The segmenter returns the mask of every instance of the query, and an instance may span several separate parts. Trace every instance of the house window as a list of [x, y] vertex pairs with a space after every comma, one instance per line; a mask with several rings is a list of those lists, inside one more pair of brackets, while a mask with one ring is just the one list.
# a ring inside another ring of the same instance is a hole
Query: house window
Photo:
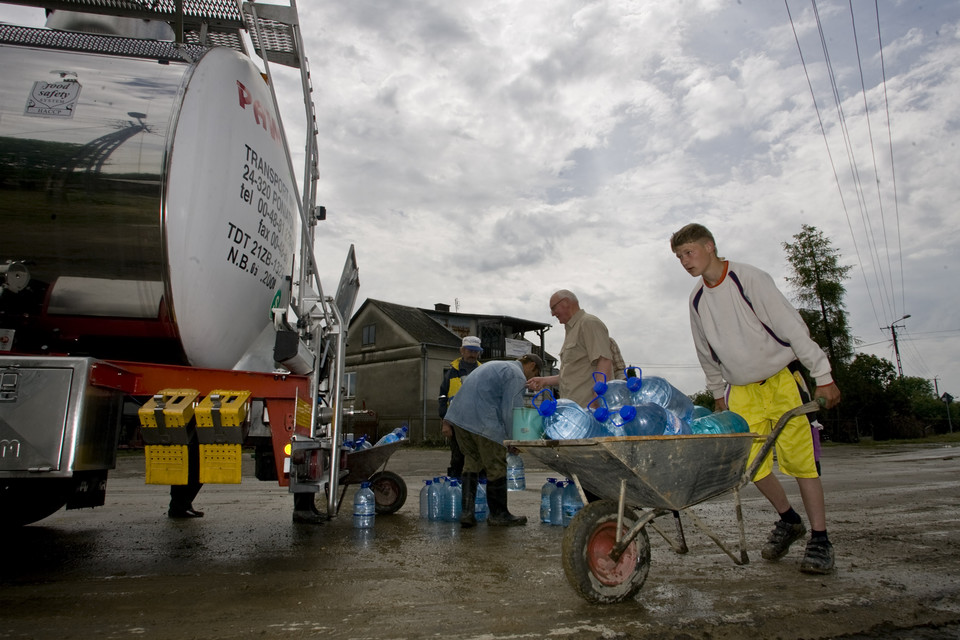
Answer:
[[371, 346], [375, 344], [376, 338], [376, 325], [374, 324], [363, 326], [362, 333], [362, 346]]
[[347, 398], [356, 398], [356, 372], [346, 372], [343, 379], [344, 397]]

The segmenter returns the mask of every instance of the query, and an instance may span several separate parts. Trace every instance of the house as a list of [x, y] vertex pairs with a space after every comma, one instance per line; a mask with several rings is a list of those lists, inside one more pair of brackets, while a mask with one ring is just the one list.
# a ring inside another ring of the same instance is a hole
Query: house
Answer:
[[349, 327], [344, 372], [344, 406], [353, 406], [354, 415], [346, 421], [345, 431], [359, 437], [362, 433], [375, 440], [398, 426], [407, 425], [412, 442], [436, 442], [442, 439], [438, 405], [439, 389], [445, 372], [459, 355], [462, 336], [478, 335], [484, 350], [481, 361], [516, 358], [531, 351], [543, 357], [546, 365], [552, 372], [557, 359], [544, 352], [544, 333], [550, 329], [548, 324], [506, 316], [470, 314], [451, 312], [449, 305], [438, 304], [432, 311], [368, 298], [352, 317]]

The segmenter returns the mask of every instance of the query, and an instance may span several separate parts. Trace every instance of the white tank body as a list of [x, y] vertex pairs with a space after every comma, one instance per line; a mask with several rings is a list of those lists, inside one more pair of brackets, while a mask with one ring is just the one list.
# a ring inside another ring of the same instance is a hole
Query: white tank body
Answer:
[[272, 302], [287, 294], [295, 247], [297, 211], [295, 188], [270, 91], [259, 71], [244, 55], [226, 48], [211, 49], [191, 64], [164, 57], [105, 55], [0, 43], [0, 262], [22, 262], [29, 270], [37, 309], [25, 302], [32, 291], [20, 292], [20, 308], [11, 310], [13, 296], [0, 297], [0, 329], [16, 329], [13, 352], [77, 352], [98, 357], [169, 361], [214, 368], [231, 368], [270, 321]]

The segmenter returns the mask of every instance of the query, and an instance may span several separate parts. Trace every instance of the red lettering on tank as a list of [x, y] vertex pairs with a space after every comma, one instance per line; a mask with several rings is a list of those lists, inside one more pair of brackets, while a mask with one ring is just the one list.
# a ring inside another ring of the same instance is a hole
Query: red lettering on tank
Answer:
[[239, 103], [240, 107], [245, 109], [246, 105], [251, 104], [251, 99], [250, 94], [246, 87], [239, 81], [237, 81], [238, 92], [239, 96]]

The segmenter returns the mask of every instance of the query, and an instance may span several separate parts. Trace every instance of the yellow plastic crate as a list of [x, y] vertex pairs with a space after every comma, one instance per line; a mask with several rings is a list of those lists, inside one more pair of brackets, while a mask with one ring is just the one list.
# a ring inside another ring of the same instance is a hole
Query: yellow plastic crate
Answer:
[[225, 427], [239, 427], [244, 423], [247, 413], [247, 402], [251, 394], [248, 390], [213, 390], [200, 402], [195, 411], [197, 427], [214, 427], [213, 412], [214, 407], [213, 396], [219, 396], [220, 426]]
[[[164, 407], [162, 411], [164, 418], [164, 427], [169, 428], [185, 427], [194, 416], [194, 403], [199, 392], [193, 389], [163, 389], [154, 394], [162, 396]], [[145, 404], [138, 409], [138, 414], [142, 428], [158, 428], [155, 411], [158, 407], [155, 397], [151, 397]]]
[[175, 485], [184, 485], [188, 483], [189, 464], [188, 459], [188, 447], [184, 445], [146, 445], [145, 450], [145, 458], [146, 484]]
[[199, 448], [200, 452], [200, 466], [199, 479], [201, 483], [222, 484], [239, 484], [241, 480], [241, 444], [201, 444]]

